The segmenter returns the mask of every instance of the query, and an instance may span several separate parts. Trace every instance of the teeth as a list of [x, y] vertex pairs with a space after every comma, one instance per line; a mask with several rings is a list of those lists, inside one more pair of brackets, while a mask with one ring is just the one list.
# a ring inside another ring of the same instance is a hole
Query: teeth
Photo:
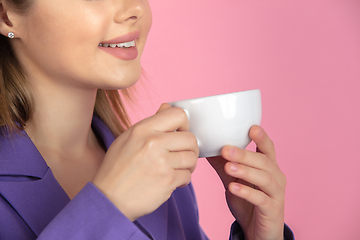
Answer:
[[123, 43], [113, 44], [106, 44], [108, 43], [99, 44], [99, 46], [105, 47], [109, 47], [113, 48], [117, 47], [122, 48], [127, 48], [135, 46], [135, 40], [132, 41]]

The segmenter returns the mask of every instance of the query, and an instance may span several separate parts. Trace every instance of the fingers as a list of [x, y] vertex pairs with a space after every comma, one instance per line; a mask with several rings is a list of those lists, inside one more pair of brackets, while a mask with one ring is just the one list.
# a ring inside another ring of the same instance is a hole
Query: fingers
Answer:
[[171, 164], [175, 170], [183, 170], [187, 169], [191, 172], [189, 173], [193, 173], [196, 167], [197, 162], [198, 158], [198, 155], [191, 151], [184, 151], [180, 152], [173, 152], [169, 153], [169, 159], [171, 159]]
[[255, 125], [250, 128], [249, 134], [250, 138], [256, 143], [257, 147], [257, 151], [263, 154], [264, 156], [259, 158], [259, 161], [255, 162], [252, 160], [254, 156], [262, 156], [258, 154], [231, 146], [225, 146], [222, 150], [222, 156], [229, 161], [233, 161], [241, 163], [246, 165], [251, 166], [262, 169], [268, 165], [268, 159], [270, 159], [277, 164], [276, 161], [276, 156], [275, 149], [274, 145], [272, 141], [266, 133], [260, 126]]
[[[180, 108], [171, 107], [167, 104], [163, 104], [156, 114], [139, 122], [128, 129], [113, 142], [107, 152], [100, 168], [92, 182], [132, 221], [153, 211], [166, 201], [177, 187], [185, 186], [190, 182], [191, 174], [195, 169], [199, 152], [195, 136], [189, 132], [189, 124], [186, 113]], [[144, 197], [139, 198], [140, 195]]]
[[247, 200], [253, 204], [258, 206], [258, 201], [263, 201], [265, 197], [281, 200], [283, 197], [285, 189], [286, 181], [285, 175], [281, 171], [276, 162], [276, 160], [274, 144], [262, 128], [258, 126], [253, 126], [250, 130], [249, 134], [251, 138], [257, 144], [258, 152], [253, 152], [241, 149], [231, 146], [225, 146], [222, 150], [222, 157], [229, 161], [224, 166], [225, 173], [236, 179], [241, 180], [256, 186], [257, 190], [234, 181], [227, 186], [232, 186], [232, 192], [238, 196]]
[[183, 187], [189, 184], [191, 180], [191, 172], [187, 169], [182, 169], [180, 170], [176, 170], [175, 174], [174, 189], [175, 190], [176, 188]]
[[241, 179], [256, 186], [260, 190], [270, 197], [276, 199], [282, 196], [283, 191], [282, 186], [280, 186], [279, 182], [275, 175], [267, 171], [254, 168], [239, 164], [230, 162], [228, 162], [225, 167], [225, 171], [230, 175], [236, 178]]
[[162, 103], [160, 107], [157, 111], [156, 114], [165, 110], [169, 108], [171, 108], [170, 104], [166, 103]]
[[156, 131], [163, 132], [184, 131], [188, 131], [190, 127], [189, 122], [187, 116], [185, 112], [182, 108], [174, 107], [170, 107], [170, 105], [165, 103], [161, 105], [161, 106], [155, 115], [142, 121], [147, 123], [151, 125], [149, 126]]
[[232, 182], [229, 186], [228, 191], [232, 194], [236, 196], [245, 200], [255, 206], [257, 206], [260, 211], [263, 215], [267, 215], [271, 214], [272, 208], [273, 210], [272, 203], [272, 202], [269, 196], [260, 191], [246, 185], [241, 184], [234, 182]]
[[283, 188], [285, 188], [286, 181], [285, 176], [281, 171], [275, 160], [273, 161], [268, 157], [261, 153], [253, 152], [229, 146], [227, 146], [222, 149], [222, 156], [230, 162], [226, 163], [224, 168], [226, 173], [227, 174], [237, 179], [241, 179], [254, 185], [255, 185], [263, 191], [270, 196], [277, 196]]
[[271, 160], [276, 161], [275, 149], [274, 145], [272, 141], [267, 134], [260, 126], [255, 125], [253, 126], [252, 126], [249, 132], [249, 135], [252, 140], [256, 143], [258, 151], [264, 154], [270, 158]]
[[197, 140], [193, 133], [189, 132], [168, 132], [170, 133], [163, 134], [161, 142], [166, 149], [171, 152], [178, 151], [183, 151], [185, 150], [192, 151], [196, 154], [199, 155], [199, 149], [198, 145]]
[[162, 140], [164, 147], [169, 151], [169, 159], [171, 159], [174, 169], [189, 169], [191, 173], [195, 170], [196, 165], [199, 154], [199, 148], [197, 144], [197, 141], [193, 133], [189, 132], [173, 132], [169, 133], [162, 134], [165, 135]]
[[261, 153], [253, 152], [241, 149], [231, 146], [226, 146], [222, 149], [221, 153], [223, 157], [224, 158], [231, 162], [235, 162], [238, 163], [255, 168], [260, 169], [265, 169], [270, 170], [275, 167], [274, 166], [273, 162], [269, 159], [268, 158], [268, 157]]

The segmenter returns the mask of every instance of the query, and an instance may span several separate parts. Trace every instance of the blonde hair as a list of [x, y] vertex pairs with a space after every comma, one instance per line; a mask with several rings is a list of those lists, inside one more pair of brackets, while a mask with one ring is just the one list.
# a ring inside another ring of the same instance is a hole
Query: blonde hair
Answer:
[[[31, 118], [33, 111], [33, 105], [32, 94], [24, 73], [18, 61], [15, 56], [8, 38], [0, 34], [0, 126], [5, 126], [9, 131], [19, 130], [23, 130], [27, 121]], [[115, 90], [108, 90], [98, 89], [94, 110], [94, 113], [100, 117], [110, 129], [115, 136], [119, 135], [127, 129], [130, 125], [130, 121], [121, 98], [119, 91]], [[33, 1], [25, 0], [4, 0], [19, 13], [25, 14], [31, 5]], [[127, 88], [121, 91], [123, 96], [130, 99], [130, 92]]]

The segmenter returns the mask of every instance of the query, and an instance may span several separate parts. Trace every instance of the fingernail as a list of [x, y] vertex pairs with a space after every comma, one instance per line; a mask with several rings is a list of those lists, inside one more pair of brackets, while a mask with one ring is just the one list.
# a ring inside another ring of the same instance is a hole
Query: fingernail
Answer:
[[240, 189], [240, 185], [238, 184], [233, 184], [233, 190], [235, 191], [239, 191]]
[[258, 134], [257, 134], [260, 139], [262, 137], [264, 133], [263, 129], [259, 126], [258, 130]]
[[236, 152], [235, 148], [231, 147], [230, 147], [228, 151], [230, 157], [231, 157], [235, 156]]
[[231, 163], [230, 168], [231, 171], [236, 172], [238, 169], [238, 164], [234, 163]]

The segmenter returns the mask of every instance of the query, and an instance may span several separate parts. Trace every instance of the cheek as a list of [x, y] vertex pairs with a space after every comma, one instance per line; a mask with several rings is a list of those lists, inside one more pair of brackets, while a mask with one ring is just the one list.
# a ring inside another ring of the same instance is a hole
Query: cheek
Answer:
[[[42, 3], [42, 8], [37, 10], [27, 22], [26, 28], [28, 33], [24, 40], [24, 45], [26, 49], [27, 58], [36, 65], [38, 69], [53, 79], [72, 79], [93, 86], [103, 86], [103, 88], [123, 88], [132, 85], [139, 79], [141, 72], [140, 56], [135, 61], [127, 62], [118, 60], [98, 49], [98, 44], [112, 31], [111, 26], [113, 21], [111, 11], [105, 4], [104, 7], [76, 7], [76, 1], [71, 9], [64, 6], [60, 6], [56, 9], [52, 3], [45, 7]], [[146, 38], [151, 26], [152, 18], [150, 9], [149, 7], [145, 14], [142, 22], [139, 26], [141, 31], [145, 33], [139, 54], [141, 54], [145, 44]]]
[[42, 68], [47, 69], [51, 72], [61, 71], [62, 73], [69, 72], [77, 72], [79, 68], [91, 65], [94, 58], [98, 43], [101, 41], [101, 37], [105, 35], [106, 18], [100, 10], [96, 14], [88, 9], [83, 9], [75, 12], [68, 9], [63, 9], [57, 10], [45, 8], [37, 12], [34, 17], [29, 23], [28, 30], [28, 35], [25, 40], [31, 56]]

